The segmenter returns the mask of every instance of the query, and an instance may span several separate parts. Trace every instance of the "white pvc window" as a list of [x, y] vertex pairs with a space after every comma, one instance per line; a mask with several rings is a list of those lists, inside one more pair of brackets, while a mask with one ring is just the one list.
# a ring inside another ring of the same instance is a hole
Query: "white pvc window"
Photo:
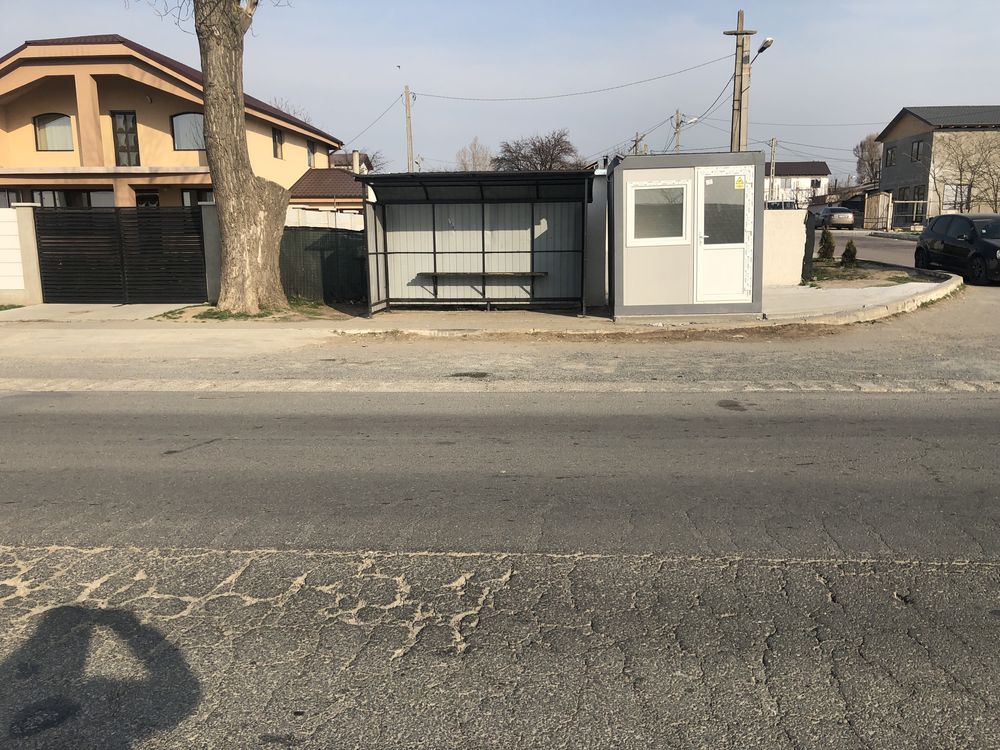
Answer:
[[629, 246], [654, 246], [688, 244], [688, 183], [681, 181], [629, 183], [627, 201], [627, 234]]
[[190, 112], [174, 115], [171, 119], [171, 124], [175, 151], [205, 151], [204, 120], [203, 114]]

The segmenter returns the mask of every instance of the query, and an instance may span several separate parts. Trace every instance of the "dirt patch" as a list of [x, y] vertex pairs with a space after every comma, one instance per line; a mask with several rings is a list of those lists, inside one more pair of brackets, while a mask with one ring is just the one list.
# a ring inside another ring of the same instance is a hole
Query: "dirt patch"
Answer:
[[892, 268], [870, 263], [860, 262], [853, 266], [842, 266], [838, 260], [827, 260], [815, 259], [813, 263], [813, 280], [811, 285], [821, 288], [846, 288], [885, 287], [908, 283], [935, 283], [940, 281], [939, 277], [915, 270], [900, 268]]
[[228, 313], [210, 305], [195, 305], [176, 309], [155, 317], [154, 319], [182, 322], [201, 323], [208, 321], [255, 320], [281, 322], [298, 322], [316, 320], [344, 321], [356, 317], [365, 311], [360, 307], [346, 306], [331, 307], [323, 303], [308, 300], [291, 299], [289, 310], [277, 312], [264, 312], [254, 315]]

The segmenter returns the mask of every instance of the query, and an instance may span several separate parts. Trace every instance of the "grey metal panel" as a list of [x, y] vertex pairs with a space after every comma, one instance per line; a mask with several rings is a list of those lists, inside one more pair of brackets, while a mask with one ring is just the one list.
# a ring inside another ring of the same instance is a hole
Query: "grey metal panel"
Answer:
[[[488, 272], [530, 272], [531, 266], [531, 204], [518, 204], [486, 204], [485, 209], [486, 228], [485, 237], [485, 267]], [[531, 295], [531, 285], [530, 276], [525, 278], [493, 279], [487, 284], [486, 297], [529, 299]]]
[[415, 204], [417, 205], [389, 205], [385, 207], [387, 238], [387, 248], [390, 253], [399, 252], [433, 252], [433, 217], [431, 205]]
[[371, 311], [384, 308], [386, 295], [383, 273], [385, 259], [381, 245], [383, 234], [382, 212], [378, 206], [366, 202], [365, 207], [367, 262], [367, 277], [369, 300], [369, 307]]
[[392, 299], [406, 299], [422, 300], [433, 298], [433, 281], [431, 277], [420, 276], [421, 272], [433, 271], [433, 218], [432, 207], [428, 205], [389, 205], [384, 207], [386, 218], [386, 241], [388, 254], [388, 296]]
[[[437, 271], [442, 272], [483, 272], [483, 210], [481, 204], [438, 204], [434, 206], [435, 214], [437, 261]], [[481, 297], [483, 293], [482, 276], [471, 276], [467, 279], [438, 279], [438, 299], [461, 299]]]
[[535, 207], [534, 271], [547, 273], [545, 277], [538, 277], [535, 282], [535, 298], [579, 298], [581, 289], [581, 269], [583, 247], [582, 226], [582, 203], [538, 203]]

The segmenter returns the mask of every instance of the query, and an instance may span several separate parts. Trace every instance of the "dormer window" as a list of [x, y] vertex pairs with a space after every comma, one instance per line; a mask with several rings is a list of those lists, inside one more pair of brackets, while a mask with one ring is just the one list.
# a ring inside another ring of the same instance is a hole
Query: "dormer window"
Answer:
[[73, 151], [72, 125], [70, 117], [64, 114], [56, 113], [48, 113], [34, 117], [34, 124], [37, 151]]

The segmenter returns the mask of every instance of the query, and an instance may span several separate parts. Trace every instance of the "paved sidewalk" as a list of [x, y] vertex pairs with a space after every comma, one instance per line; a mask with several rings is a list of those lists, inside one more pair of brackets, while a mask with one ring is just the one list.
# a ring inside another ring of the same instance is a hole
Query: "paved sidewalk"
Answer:
[[0, 321], [27, 322], [123, 321], [146, 320], [182, 306], [177, 304], [88, 304], [40, 304], [0, 311]]
[[655, 329], [719, 330], [798, 323], [837, 325], [873, 320], [916, 309], [921, 305], [949, 295], [961, 287], [961, 279], [943, 274], [939, 283], [909, 283], [883, 287], [845, 288], [780, 287], [764, 288], [762, 314], [707, 315], [622, 318], [613, 322], [605, 309], [591, 309], [586, 317], [566, 310], [393, 310], [376, 314], [371, 318], [358, 317], [345, 320], [322, 319], [295, 321], [193, 321], [148, 320], [174, 308], [178, 305], [37, 305], [0, 312], [0, 324], [24, 322], [62, 326], [67, 323], [103, 323], [101, 329], [120, 328], [125, 339], [137, 328], [184, 333], [181, 341], [232, 332], [246, 328], [255, 330], [254, 338], [284, 338], [292, 330], [313, 334], [363, 335], [393, 333], [428, 336], [515, 334], [594, 335], [645, 332]]

